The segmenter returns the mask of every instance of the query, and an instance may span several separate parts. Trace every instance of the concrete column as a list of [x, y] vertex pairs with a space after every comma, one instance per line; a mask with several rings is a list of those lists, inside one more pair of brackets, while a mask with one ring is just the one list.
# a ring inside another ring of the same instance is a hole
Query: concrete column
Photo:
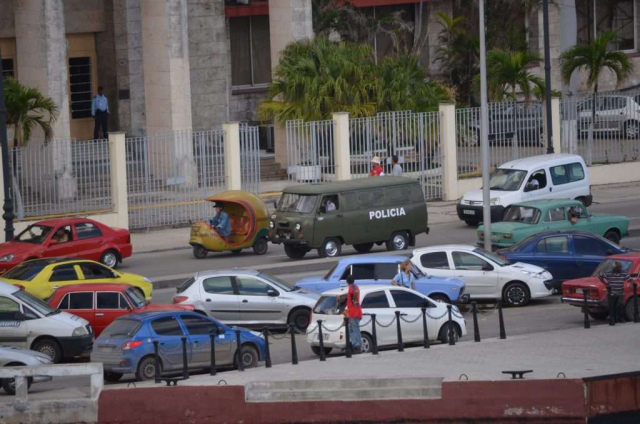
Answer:
[[229, 122], [223, 123], [224, 137], [225, 176], [226, 186], [227, 190], [241, 190], [242, 188], [241, 174], [240, 145], [240, 133], [239, 122]]
[[111, 195], [114, 208], [113, 212], [117, 215], [117, 227], [129, 229], [128, 208], [128, 196], [127, 183], [126, 160], [125, 132], [112, 132], [108, 134], [109, 142], [110, 173], [111, 181]]
[[350, 149], [349, 115], [349, 113], [333, 113], [333, 138], [334, 144], [335, 176], [336, 180], [351, 180]]
[[457, 154], [456, 133], [455, 110], [455, 105], [450, 103], [439, 104], [440, 118], [440, 131], [442, 154], [442, 162], [441, 169], [443, 192], [444, 200], [457, 200], [458, 196], [458, 183]]
[[552, 112], [552, 139], [554, 151], [556, 153], [562, 153], [561, 126], [560, 103], [560, 98], [554, 97], [551, 102]]
[[[314, 36], [312, 24], [312, 13], [311, 0], [269, 0], [269, 7], [270, 39], [272, 70], [278, 65], [281, 53], [289, 43], [300, 40], [306, 39], [311, 40]], [[275, 124], [274, 129], [274, 144], [276, 161], [282, 165], [288, 165], [287, 158], [286, 129], [282, 126]]]

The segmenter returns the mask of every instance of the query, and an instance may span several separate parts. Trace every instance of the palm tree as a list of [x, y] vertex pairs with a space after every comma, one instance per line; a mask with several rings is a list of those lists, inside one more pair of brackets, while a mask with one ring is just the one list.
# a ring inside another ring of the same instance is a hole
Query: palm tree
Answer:
[[5, 94], [7, 113], [7, 123], [14, 126], [14, 147], [26, 145], [30, 139], [34, 127], [39, 127], [44, 133], [45, 141], [50, 140], [53, 136], [53, 126], [57, 119], [59, 114], [59, 109], [52, 99], [43, 95], [38, 89], [25, 86], [15, 79], [9, 78], [5, 82]]
[[564, 82], [568, 84], [573, 73], [577, 70], [587, 70], [587, 86], [593, 89], [591, 116], [588, 133], [587, 163], [592, 164], [592, 152], [594, 124], [596, 116], [596, 99], [598, 91], [598, 81], [605, 68], [616, 75], [617, 86], [628, 78], [633, 70], [633, 64], [625, 53], [618, 51], [609, 51], [608, 47], [611, 43], [615, 43], [618, 39], [617, 31], [607, 31], [600, 34], [597, 38], [586, 44], [578, 44], [563, 52], [560, 57], [561, 69], [561, 75]]

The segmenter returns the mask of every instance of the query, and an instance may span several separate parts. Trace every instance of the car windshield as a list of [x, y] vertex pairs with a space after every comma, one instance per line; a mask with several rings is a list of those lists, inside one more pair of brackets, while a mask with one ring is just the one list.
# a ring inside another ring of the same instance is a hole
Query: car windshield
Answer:
[[133, 337], [137, 332], [141, 325], [141, 322], [136, 320], [122, 319], [116, 319], [104, 330], [100, 336], [100, 338], [104, 337], [120, 337], [124, 338]]
[[532, 224], [537, 224], [539, 220], [541, 213], [539, 209], [531, 207], [521, 206], [510, 206], [506, 211], [503, 218], [503, 222], [512, 222]]
[[412, 274], [417, 278], [420, 278], [425, 276], [426, 274], [421, 271], [413, 262], [410, 262], [411, 270]]
[[332, 266], [328, 272], [327, 272], [323, 278], [324, 280], [328, 281], [338, 265], [338, 263], [336, 263], [333, 267]]
[[633, 261], [616, 259], [607, 259], [600, 263], [600, 265], [596, 269], [593, 274], [593, 276], [598, 276], [613, 271], [614, 265], [617, 262], [619, 262], [621, 266], [621, 272], [624, 274], [629, 274], [633, 265]]
[[526, 171], [520, 170], [507, 169], [497, 168], [491, 175], [489, 185], [491, 190], [504, 191], [517, 191], [520, 187], [527, 173]]
[[284, 193], [281, 198], [277, 208], [278, 212], [293, 212], [306, 214], [313, 211], [318, 197], [317, 195], [303, 195], [292, 193]]
[[292, 286], [288, 283], [276, 277], [267, 274], [261, 273], [258, 276], [265, 280], [273, 284], [279, 288], [285, 291], [290, 292], [294, 290], [293, 286]]
[[314, 314], [328, 315], [340, 315], [344, 310], [346, 306], [346, 297], [330, 296], [321, 296], [314, 308], [313, 311]]
[[52, 230], [52, 227], [37, 224], [33, 224], [28, 227], [18, 235], [15, 239], [16, 241], [32, 243], [37, 244], [42, 244], [46, 239], [49, 234]]
[[485, 250], [480, 248], [476, 248], [473, 252], [497, 264], [502, 267], [510, 265], [509, 261], [504, 259], [498, 255], [492, 252], [489, 252]]
[[59, 312], [46, 303], [39, 299], [24, 291], [18, 291], [12, 294], [24, 303], [44, 316], [48, 316], [53, 315]]
[[4, 278], [22, 281], [30, 281], [38, 275], [44, 268], [47, 264], [34, 264], [24, 263], [13, 268], [3, 275], [3, 279]]
[[185, 291], [195, 282], [195, 278], [191, 277], [185, 281], [179, 286], [178, 286], [176, 290], [178, 294], [179, 294]]
[[145, 306], [146, 304], [146, 300], [140, 296], [140, 295], [137, 290], [130, 287], [125, 292], [126, 295], [135, 308], [140, 308]]

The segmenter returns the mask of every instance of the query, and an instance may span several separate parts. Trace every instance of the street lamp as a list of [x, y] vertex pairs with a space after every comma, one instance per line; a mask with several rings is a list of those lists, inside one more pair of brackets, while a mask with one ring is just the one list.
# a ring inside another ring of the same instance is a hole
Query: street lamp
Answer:
[[547, 152], [549, 154], [553, 154], [554, 150], [552, 136], [552, 129], [553, 125], [552, 121], [551, 98], [551, 76], [550, 53], [549, 28], [549, 0], [543, 0], [543, 16], [544, 38], [544, 47], [545, 63], [544, 67], [545, 71], [545, 96], [546, 116], [547, 126], [546, 130]]
[[2, 216], [5, 221], [5, 241], [9, 241], [13, 239], [14, 231], [13, 221], [15, 217], [13, 210], [13, 204], [11, 194], [11, 174], [9, 164], [9, 156], [7, 134], [7, 114], [4, 91], [4, 79], [2, 65], [2, 56], [0, 51], [0, 140], [2, 159], [4, 194], [4, 202], [3, 207], [4, 213]]
[[481, 145], [483, 196], [483, 214], [484, 236], [484, 249], [491, 252], [491, 229], [490, 186], [490, 178], [489, 174], [490, 166], [490, 160], [489, 156], [490, 152], [488, 141], [488, 109], [487, 86], [486, 53], [485, 27], [484, 4], [484, 0], [479, 0], [479, 10], [480, 62], [481, 113]]

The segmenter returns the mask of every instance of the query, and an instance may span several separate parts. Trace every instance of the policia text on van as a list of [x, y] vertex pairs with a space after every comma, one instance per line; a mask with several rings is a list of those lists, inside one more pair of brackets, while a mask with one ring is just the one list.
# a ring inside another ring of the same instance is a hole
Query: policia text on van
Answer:
[[295, 186], [286, 188], [269, 223], [271, 242], [278, 244], [283, 243], [287, 254], [290, 258], [299, 259], [312, 249], [318, 249], [320, 257], [335, 257], [340, 255], [342, 245], [353, 245], [356, 250], [363, 253], [372, 249], [374, 243], [380, 245], [385, 243], [388, 250], [402, 250], [415, 245], [415, 237], [419, 234], [428, 232], [428, 217], [423, 193], [418, 181], [406, 178], [386, 176], [379, 178], [368, 178], [320, 184]]

